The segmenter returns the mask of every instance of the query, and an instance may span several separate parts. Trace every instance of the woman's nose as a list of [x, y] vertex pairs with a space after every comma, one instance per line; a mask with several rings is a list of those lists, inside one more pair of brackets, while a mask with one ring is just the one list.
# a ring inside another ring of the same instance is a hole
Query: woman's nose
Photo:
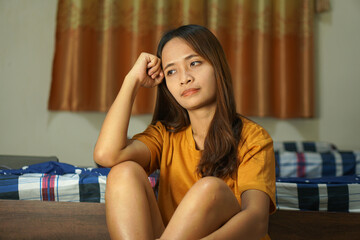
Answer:
[[193, 81], [194, 79], [192, 75], [187, 72], [184, 72], [180, 82], [181, 85], [187, 84]]

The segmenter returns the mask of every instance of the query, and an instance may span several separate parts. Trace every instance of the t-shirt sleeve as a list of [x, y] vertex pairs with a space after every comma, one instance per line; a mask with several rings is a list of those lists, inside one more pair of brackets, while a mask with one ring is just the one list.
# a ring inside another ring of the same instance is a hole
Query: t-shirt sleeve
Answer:
[[151, 155], [151, 159], [148, 167], [144, 168], [148, 175], [149, 174], [160, 168], [160, 162], [162, 149], [163, 145], [163, 141], [164, 131], [166, 131], [165, 127], [159, 122], [158, 122], [154, 125], [149, 125], [145, 131], [141, 133], [135, 135], [132, 139], [134, 140], [138, 140], [142, 142], [147, 146], [150, 151]]
[[251, 122], [251, 126], [246, 129], [243, 129], [242, 137], [239, 146], [238, 153], [240, 161], [238, 169], [238, 186], [240, 195], [247, 190], [253, 189], [265, 192], [270, 198], [270, 214], [276, 211], [275, 191], [275, 183], [276, 179], [275, 170], [275, 159], [273, 147], [273, 142], [269, 134], [260, 126]]

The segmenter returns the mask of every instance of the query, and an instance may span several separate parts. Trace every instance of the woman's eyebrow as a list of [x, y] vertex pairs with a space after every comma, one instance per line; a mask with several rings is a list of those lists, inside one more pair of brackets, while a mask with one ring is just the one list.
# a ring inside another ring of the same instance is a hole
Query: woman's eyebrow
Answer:
[[[191, 54], [187, 56], [183, 59], [188, 60], [194, 57], [198, 57], [200, 55], [195, 54]], [[165, 71], [167, 68], [172, 66], [176, 64], [173, 63], [170, 63], [166, 65], [163, 70]]]
[[194, 57], [198, 57], [200, 55], [194, 54], [192, 54], [190, 55], [186, 57], [185, 56], [185, 60], [188, 60]]
[[164, 71], [169, 67], [174, 66], [172, 65], [176, 65], [174, 63], [170, 63], [168, 64], [167, 64], [163, 70]]

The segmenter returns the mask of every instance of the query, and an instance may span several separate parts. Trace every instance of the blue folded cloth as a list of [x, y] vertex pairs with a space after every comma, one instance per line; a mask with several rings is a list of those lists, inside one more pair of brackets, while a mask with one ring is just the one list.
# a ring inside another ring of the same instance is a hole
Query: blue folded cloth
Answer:
[[100, 175], [98, 174], [107, 176], [110, 170], [109, 168], [80, 168], [69, 164], [51, 161], [47, 162], [41, 163], [25, 166], [24, 167], [20, 169], [0, 170], [0, 174], [5, 175], [9, 174], [14, 175], [20, 175], [28, 173], [40, 173], [58, 175], [62, 175], [71, 173], [75, 173], [79, 174], [82, 173], [86, 173], [90, 174], [93, 173], [98, 175]]

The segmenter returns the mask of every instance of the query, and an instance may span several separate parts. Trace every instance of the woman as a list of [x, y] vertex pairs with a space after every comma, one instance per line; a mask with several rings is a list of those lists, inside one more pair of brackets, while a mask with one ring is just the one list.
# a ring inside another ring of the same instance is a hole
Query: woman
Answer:
[[[222, 47], [214, 35], [206, 28], [196, 25], [187, 25], [171, 31], [164, 35], [159, 44], [157, 56], [146, 53], [142, 53], [125, 79], [118, 95], [107, 115], [102, 127], [94, 152], [94, 158], [97, 163], [106, 167], [112, 167], [107, 181], [106, 196], [106, 211], [108, 228], [112, 239], [268, 239], [267, 231], [269, 214], [275, 211], [275, 162], [271, 137], [262, 127], [237, 114], [232, 88], [231, 76]], [[131, 140], [126, 139], [129, 120], [134, 99], [139, 87], [158, 87], [158, 95], [152, 123], [144, 132], [134, 136]], [[146, 176], [156, 169], [160, 169], [160, 181], [157, 201]]]

